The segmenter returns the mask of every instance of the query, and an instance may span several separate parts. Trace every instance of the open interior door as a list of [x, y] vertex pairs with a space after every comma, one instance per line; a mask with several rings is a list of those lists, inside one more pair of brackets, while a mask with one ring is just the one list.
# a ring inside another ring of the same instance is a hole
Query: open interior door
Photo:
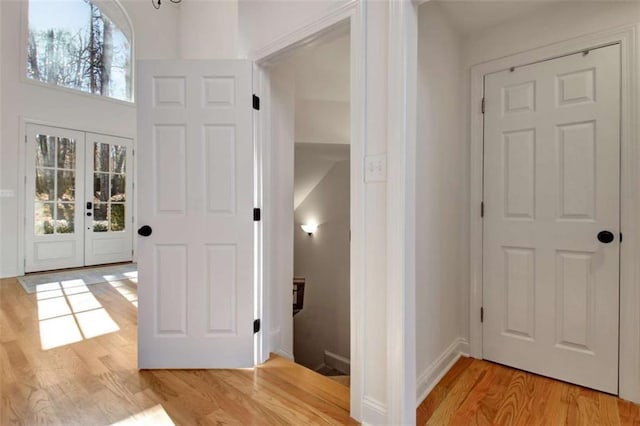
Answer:
[[153, 60], [137, 62], [138, 144], [138, 176], [139, 348], [139, 368], [232, 368], [254, 366], [253, 314], [254, 310], [254, 238], [253, 207], [254, 181], [252, 127], [252, 65], [248, 60], [222, 60], [200, 61]]

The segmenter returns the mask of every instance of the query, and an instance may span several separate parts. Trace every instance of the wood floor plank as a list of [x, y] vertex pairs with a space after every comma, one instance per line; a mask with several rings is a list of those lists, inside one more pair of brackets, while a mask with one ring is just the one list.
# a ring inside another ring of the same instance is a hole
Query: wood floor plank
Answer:
[[451, 424], [452, 417], [455, 416], [459, 408], [472, 391], [476, 385], [483, 377], [487, 372], [489, 365], [484, 363], [474, 361], [468, 366], [468, 373], [461, 375], [452, 388], [447, 397], [439, 406], [433, 414], [427, 421], [426, 425], [438, 425]]
[[424, 425], [433, 414], [437, 408], [447, 396], [451, 389], [451, 388], [461, 374], [467, 373], [467, 368], [473, 361], [473, 359], [469, 357], [461, 357], [452, 367], [447, 373], [439, 382], [437, 386], [429, 393], [424, 401], [420, 405], [417, 410], [416, 421], [417, 425]]

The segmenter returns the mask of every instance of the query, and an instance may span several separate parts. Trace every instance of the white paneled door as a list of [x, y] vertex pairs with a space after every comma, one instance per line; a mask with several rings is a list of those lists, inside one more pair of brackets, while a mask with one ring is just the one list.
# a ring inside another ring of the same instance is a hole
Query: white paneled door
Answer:
[[139, 220], [138, 254], [139, 264], [139, 368], [218, 368], [254, 366], [254, 237], [253, 206], [254, 182], [252, 126], [252, 64], [243, 60], [218, 60], [214, 61], [141, 61], [137, 62]]
[[28, 124], [26, 130], [26, 157], [25, 272], [31, 272], [128, 261], [132, 259], [132, 156], [132, 141], [128, 139], [47, 126]]
[[483, 357], [489, 360], [611, 393], [618, 392], [619, 245], [620, 241], [620, 130], [620, 47], [615, 45], [487, 75], [485, 79], [484, 190], [483, 273]]

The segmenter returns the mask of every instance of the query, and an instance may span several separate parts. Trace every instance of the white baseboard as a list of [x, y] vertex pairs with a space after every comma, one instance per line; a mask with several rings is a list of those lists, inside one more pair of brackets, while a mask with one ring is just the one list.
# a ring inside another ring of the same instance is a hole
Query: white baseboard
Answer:
[[17, 277], [18, 275], [17, 269], [13, 269], [9, 270], [6, 270], [0, 271], [0, 279], [8, 278]]
[[364, 396], [362, 403], [362, 425], [382, 425], [387, 424], [387, 408], [385, 404], [377, 400], [370, 397]]
[[277, 329], [270, 330], [268, 334], [269, 348], [269, 353], [274, 353], [280, 356], [288, 359], [294, 362], [294, 354], [284, 349], [280, 346], [280, 342], [281, 332], [280, 328], [275, 328]]
[[350, 373], [350, 360], [342, 356], [336, 354], [326, 350], [324, 352], [324, 364], [347, 375], [351, 374]]
[[469, 344], [466, 339], [460, 338], [456, 338], [452, 343], [418, 378], [416, 383], [417, 395], [417, 402], [416, 406], [419, 406], [436, 385], [462, 355], [468, 356]]
[[274, 353], [280, 356], [288, 359], [292, 361], [294, 361], [294, 355], [288, 352], [281, 349], [279, 349], [274, 352]]

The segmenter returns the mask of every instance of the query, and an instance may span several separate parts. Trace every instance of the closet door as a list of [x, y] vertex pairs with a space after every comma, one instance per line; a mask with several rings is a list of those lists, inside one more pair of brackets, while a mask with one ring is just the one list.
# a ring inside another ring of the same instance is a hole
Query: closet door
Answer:
[[124, 138], [88, 133], [86, 133], [86, 189], [85, 202], [83, 206], [85, 239], [84, 248], [84, 257], [85, 265], [92, 265], [130, 261], [132, 257], [132, 229], [133, 161], [132, 140]]
[[84, 183], [84, 157], [85, 133], [66, 129], [29, 124], [26, 129], [26, 159], [25, 272], [32, 272], [83, 266], [84, 262], [84, 235], [82, 226]]

